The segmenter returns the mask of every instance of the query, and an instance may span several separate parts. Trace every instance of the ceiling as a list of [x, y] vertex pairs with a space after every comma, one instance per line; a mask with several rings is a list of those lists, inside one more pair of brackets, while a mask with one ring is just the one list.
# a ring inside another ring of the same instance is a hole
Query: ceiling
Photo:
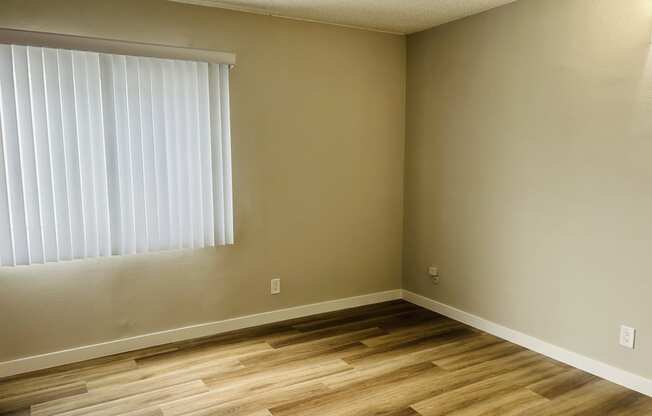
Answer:
[[180, 2], [290, 18], [355, 27], [372, 30], [404, 34], [413, 33], [512, 2], [513, 0], [170, 0]]

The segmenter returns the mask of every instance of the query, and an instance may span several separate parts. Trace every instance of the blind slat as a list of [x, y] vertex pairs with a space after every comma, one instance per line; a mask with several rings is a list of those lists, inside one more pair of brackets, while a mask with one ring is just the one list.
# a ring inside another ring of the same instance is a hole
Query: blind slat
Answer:
[[174, 70], [174, 63], [167, 61], [164, 64], [163, 70], [164, 110], [163, 116], [166, 130], [165, 141], [167, 150], [166, 157], [167, 170], [168, 174], [168, 208], [170, 215], [169, 231], [170, 239], [170, 248], [181, 248], [181, 236], [179, 216], [179, 209], [180, 201], [178, 189], [178, 151], [176, 143], [179, 132], [177, 128], [177, 116], [174, 116], [178, 111], [174, 103], [175, 99], [178, 95], [175, 79]]
[[[141, 111], [141, 129], [143, 161], [143, 170], [144, 168], [143, 180], [145, 207], [147, 222], [148, 241], [147, 250], [155, 251], [159, 249], [159, 239], [160, 241], [158, 220], [157, 175], [156, 166], [157, 156], [156, 145], [153, 135], [153, 120], [151, 70], [148, 60], [138, 59], [138, 69], [140, 90], [139, 97], [139, 103]], [[144, 156], [149, 154], [149, 158]]]
[[43, 237], [41, 231], [40, 207], [36, 156], [32, 118], [31, 94], [29, 88], [29, 74], [27, 54], [27, 48], [20, 46], [12, 46], [17, 125], [21, 151], [21, 168], [26, 220], [28, 225], [29, 259], [32, 263], [44, 263], [44, 256]]
[[202, 169], [200, 151], [200, 142], [202, 137], [200, 134], [200, 118], [198, 105], [199, 95], [199, 83], [197, 63], [193, 62], [189, 62], [185, 64], [189, 67], [189, 82], [190, 82], [188, 107], [189, 119], [191, 130], [189, 137], [191, 144], [191, 152], [189, 152], [189, 165], [191, 170], [190, 175], [192, 179], [192, 198], [193, 240], [193, 246], [200, 248], [205, 246], [203, 230], [204, 228], [203, 205], [201, 196], [202, 188], [202, 183], [205, 179], [202, 175]]
[[10, 46], [0, 45], [0, 115], [2, 119], [3, 138], [8, 195], [13, 235], [13, 253], [16, 264], [29, 264], [30, 260], [29, 251], [29, 240], [27, 219], [25, 209], [23, 185], [23, 169], [21, 156], [14, 83], [13, 53]]
[[105, 130], [102, 116], [103, 110], [101, 87], [101, 79], [100, 58], [98, 54], [90, 53], [85, 55], [87, 76], [86, 83], [88, 98], [89, 135], [88, 139], [92, 161], [91, 165], [92, 173], [92, 180], [94, 192], [95, 213], [97, 232], [97, 255], [106, 256], [111, 254], [111, 236], [109, 206], [107, 173]]
[[139, 253], [148, 251], [148, 237], [144, 179], [144, 164], [142, 130], [141, 121], [140, 93], [141, 87], [139, 81], [138, 59], [134, 57], [126, 57], [125, 64], [127, 84], [127, 104], [128, 124], [130, 144], [132, 182], [133, 209], [135, 245], [135, 251]]
[[122, 56], [113, 56], [114, 86], [114, 104], [116, 135], [115, 139], [118, 148], [117, 155], [119, 170], [119, 191], [121, 203], [121, 231], [122, 237], [121, 254], [134, 254], [136, 250], [136, 228], [134, 214], [134, 205], [131, 142], [129, 124], [129, 112], [127, 96], [126, 58]]
[[188, 141], [189, 130], [188, 125], [187, 102], [187, 75], [182, 61], [174, 61], [174, 68], [175, 78], [179, 81], [175, 83], [175, 97], [174, 102], [176, 106], [175, 112], [177, 125], [177, 134], [175, 135], [176, 147], [176, 152], [178, 175], [177, 189], [180, 195], [178, 202], [179, 209], [180, 243], [181, 247], [186, 248], [192, 248], [192, 228], [190, 222], [190, 213], [191, 209], [188, 157], [189, 150]]
[[[205, 246], [213, 246], [215, 242], [213, 202], [213, 186], [212, 163], [211, 135], [210, 116], [209, 111], [210, 107], [209, 92], [208, 88], [198, 88], [198, 118], [201, 165], [201, 170], [202, 186], [201, 193], [203, 212], [203, 237]], [[205, 63], [198, 63], [198, 85], [205, 87], [209, 85], [208, 65]]]
[[59, 257], [58, 248], [57, 226], [52, 165], [48, 131], [43, 56], [43, 51], [39, 48], [27, 47], [29, 87], [35, 155], [38, 186], [38, 195], [40, 220], [45, 262], [57, 261]]
[[58, 251], [60, 260], [72, 260], [72, 238], [70, 222], [70, 214], [68, 202], [68, 196], [65, 149], [63, 135], [61, 97], [59, 81], [59, 72], [57, 50], [43, 49], [43, 58], [45, 81], [46, 110], [47, 118], [47, 131], [49, 136], [50, 156], [52, 167], [52, 178], [56, 217]]
[[[220, 136], [222, 129], [222, 117], [220, 97], [221, 97], [220, 70], [219, 66], [211, 66], [210, 71], [210, 106], [214, 113], [211, 119], [211, 134], [212, 160], [216, 161], [220, 161], [224, 159], [223, 145]], [[222, 166], [218, 163], [214, 163], [212, 167], [213, 173], [214, 213], [215, 228], [214, 231], [216, 244], [225, 244], [226, 240], [225, 232], [226, 228], [224, 204], [224, 183]]]
[[111, 249], [112, 254], [123, 254], [122, 215], [122, 201], [120, 191], [120, 179], [121, 173], [118, 161], [118, 150], [116, 126], [116, 116], [115, 111], [113, 58], [109, 55], [100, 55], [100, 62], [101, 83], [102, 99], [102, 121], [104, 129], [106, 170], [112, 174], [107, 174], [107, 194], [112, 196], [108, 200]]
[[11, 216], [11, 210], [9, 198], [7, 167], [5, 161], [6, 159], [4, 149], [5, 138], [2, 117], [0, 117], [0, 138], [2, 145], [0, 148], [0, 233], [6, 238], [0, 239], [0, 260], [3, 265], [16, 265], [13, 245], [13, 230]]
[[62, 114], [63, 137], [65, 153], [65, 166], [68, 195], [68, 205], [71, 231], [72, 251], [73, 258], [82, 258], [86, 257], [85, 224], [81, 185], [81, 174], [77, 126], [76, 121], [78, 117], [76, 111], [74, 95], [75, 91], [71, 52], [60, 50], [58, 56], [61, 108], [63, 109]]
[[170, 212], [169, 193], [167, 136], [168, 130], [166, 130], [165, 112], [164, 93], [165, 89], [162, 63], [159, 61], [148, 61], [151, 71], [150, 85], [152, 94], [151, 98], [153, 130], [153, 140], [156, 145], [156, 190], [159, 221], [159, 249], [167, 249], [171, 247], [170, 237], [171, 233], [170, 227], [171, 221]]
[[78, 171], [80, 175], [81, 203], [85, 249], [85, 255], [89, 257], [97, 257], [99, 250], [95, 198], [97, 194], [94, 189], [93, 170], [93, 158], [90, 134], [90, 123], [87, 72], [85, 54], [78, 52], [72, 52], [72, 76], [74, 87], [74, 102], [79, 164]]
[[223, 189], [223, 198], [219, 201], [224, 204], [224, 233], [225, 237], [224, 244], [234, 244], [234, 238], [233, 209], [232, 184], [231, 148], [230, 131], [230, 118], [229, 77], [228, 66], [224, 65], [219, 66], [220, 97], [219, 97], [221, 116], [221, 130], [218, 135], [218, 139], [222, 144], [222, 156], [219, 164], [223, 172], [222, 177], [224, 182]]

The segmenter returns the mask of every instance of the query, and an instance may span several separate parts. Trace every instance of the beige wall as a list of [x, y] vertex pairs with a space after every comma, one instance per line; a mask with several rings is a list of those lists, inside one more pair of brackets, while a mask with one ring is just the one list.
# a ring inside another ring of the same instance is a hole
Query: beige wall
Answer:
[[[404, 271], [404, 287], [541, 339], [647, 377], [652, 377], [652, 126], [652, 106], [638, 103], [640, 93], [652, 94], [652, 65], [646, 67], [650, 46], [652, 1], [646, 0], [523, 0], [504, 7], [408, 37], [408, 79]], [[638, 347], [632, 351], [618, 346], [619, 324], [627, 324], [638, 328]], [[443, 277], [440, 286], [431, 285], [425, 273], [428, 264], [439, 265]]]
[[[401, 37], [153, 0], [88, 1], [84, 0], [4, 0], [0, 2], [0, 27], [39, 30], [230, 51], [237, 54], [238, 65], [232, 74], [232, 122], [236, 233], [237, 244], [232, 247], [64, 263], [51, 265], [0, 269], [0, 361], [193, 324], [297, 305], [399, 288], [401, 267], [404, 124], [405, 37]], [[269, 279], [274, 276], [282, 277], [282, 295], [269, 296]]]

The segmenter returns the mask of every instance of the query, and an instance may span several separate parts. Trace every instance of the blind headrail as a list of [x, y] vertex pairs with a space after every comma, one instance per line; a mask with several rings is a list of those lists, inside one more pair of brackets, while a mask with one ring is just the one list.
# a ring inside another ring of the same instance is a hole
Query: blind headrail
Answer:
[[211, 63], [235, 65], [236, 59], [236, 54], [204, 49], [190, 48], [148, 43], [115, 40], [91, 37], [52, 33], [0, 28], [0, 43], [74, 50], [78, 50], [113, 54], [139, 56], [207, 62]]

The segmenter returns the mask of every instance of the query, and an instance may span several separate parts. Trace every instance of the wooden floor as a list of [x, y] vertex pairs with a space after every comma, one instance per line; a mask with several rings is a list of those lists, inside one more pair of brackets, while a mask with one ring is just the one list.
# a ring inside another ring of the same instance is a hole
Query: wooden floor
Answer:
[[0, 414], [25, 415], [65, 415], [194, 416], [217, 415], [242, 416], [383, 415], [387, 416], [488, 415], [509, 416], [568, 415], [599, 416], [652, 415], [652, 398], [623, 388], [403, 301], [394, 301], [206, 338], [133, 352], [11, 378], [0, 381]]

